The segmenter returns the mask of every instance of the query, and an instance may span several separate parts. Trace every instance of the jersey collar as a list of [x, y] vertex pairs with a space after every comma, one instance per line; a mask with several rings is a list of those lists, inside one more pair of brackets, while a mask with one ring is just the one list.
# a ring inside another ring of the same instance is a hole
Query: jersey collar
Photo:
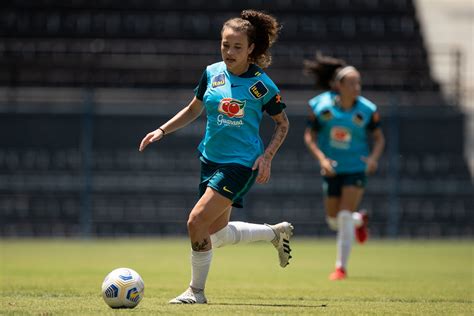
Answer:
[[[245, 78], [252, 78], [262, 74], [262, 70], [256, 65], [254, 64], [250, 64], [246, 72], [236, 77]], [[227, 71], [227, 72], [233, 76], [236, 76], [234, 75]]]

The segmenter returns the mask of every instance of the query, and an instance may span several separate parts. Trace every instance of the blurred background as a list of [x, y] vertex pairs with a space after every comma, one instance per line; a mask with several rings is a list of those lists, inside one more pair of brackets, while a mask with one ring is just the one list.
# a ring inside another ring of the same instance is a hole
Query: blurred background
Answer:
[[[274, 160], [272, 179], [268, 185], [254, 185], [243, 210], [234, 210], [232, 219], [261, 223], [266, 222], [292, 221], [298, 235], [332, 235], [326, 225], [322, 202], [319, 168], [304, 146], [303, 135], [308, 111], [307, 100], [320, 92], [313, 89], [313, 78], [303, 75], [302, 64], [319, 50], [324, 54], [344, 59], [361, 70], [364, 96], [379, 105], [387, 145], [378, 173], [370, 179], [362, 205], [371, 214], [371, 236], [384, 238], [409, 237], [431, 238], [448, 237], [472, 237], [474, 205], [474, 125], [473, 34], [474, 2], [470, 0], [253, 0], [189, 0], [173, 1], [121, 0], [70, 0], [11, 0], [0, 3], [0, 235], [6, 237], [50, 236], [59, 237], [185, 235], [187, 214], [197, 200], [199, 165], [196, 148], [204, 132], [205, 117], [165, 138], [142, 153], [136, 149], [143, 136], [163, 123], [188, 103], [206, 65], [220, 60], [219, 44], [222, 22], [248, 8], [262, 9], [276, 16], [284, 27], [273, 51], [274, 63], [267, 71], [282, 91], [291, 125], [288, 138]], [[261, 130], [266, 142], [273, 131], [272, 120], [266, 117]]]

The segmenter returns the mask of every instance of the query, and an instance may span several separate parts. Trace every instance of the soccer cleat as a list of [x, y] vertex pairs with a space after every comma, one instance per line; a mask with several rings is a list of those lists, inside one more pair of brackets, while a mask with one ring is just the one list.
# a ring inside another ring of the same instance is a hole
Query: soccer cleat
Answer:
[[356, 240], [361, 244], [365, 243], [368, 238], [368, 215], [366, 211], [364, 210], [360, 210], [359, 212], [362, 218], [362, 225], [355, 230]]
[[271, 241], [274, 246], [278, 252], [280, 266], [284, 268], [289, 264], [289, 259], [293, 257], [289, 254], [291, 253], [291, 249], [289, 245], [291, 236], [293, 235], [293, 231], [294, 227], [290, 223], [286, 222], [282, 222], [274, 225], [264, 224], [272, 229], [275, 234], [275, 238]]
[[169, 301], [169, 304], [207, 304], [207, 300], [204, 294], [204, 290], [193, 290], [190, 286], [187, 290], [180, 295], [173, 299]]
[[338, 280], [342, 280], [346, 278], [346, 272], [344, 268], [340, 267], [339, 266], [336, 270], [329, 275], [329, 279], [333, 281]]

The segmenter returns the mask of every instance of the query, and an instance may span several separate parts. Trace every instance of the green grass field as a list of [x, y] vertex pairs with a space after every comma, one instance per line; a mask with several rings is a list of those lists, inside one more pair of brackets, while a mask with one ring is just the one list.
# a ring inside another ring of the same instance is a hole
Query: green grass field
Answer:
[[[231, 246], [215, 250], [206, 292], [210, 304], [178, 306], [167, 304], [168, 300], [184, 290], [190, 280], [189, 245], [185, 239], [158, 239], [78, 240], [0, 240], [0, 264], [1, 282], [0, 315], [113, 315], [117, 314], [150, 315], [164, 314], [221, 315], [315, 315], [383, 315], [387, 314], [418, 315], [474, 315], [473, 300], [474, 295], [473, 274], [473, 241], [371, 241], [366, 245], [353, 248], [348, 280], [331, 283], [327, 278], [333, 267], [335, 251], [335, 240], [295, 239], [292, 246], [293, 254], [292, 263], [285, 269], [278, 267], [276, 251], [269, 243]], [[145, 281], [145, 297], [137, 308], [130, 310], [111, 310], [102, 300], [100, 287], [105, 275], [113, 269], [121, 266], [132, 268], [139, 272]]]

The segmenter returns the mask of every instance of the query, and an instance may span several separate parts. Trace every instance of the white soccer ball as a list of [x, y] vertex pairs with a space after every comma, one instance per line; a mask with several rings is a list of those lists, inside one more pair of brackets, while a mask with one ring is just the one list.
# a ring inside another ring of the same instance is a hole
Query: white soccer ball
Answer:
[[127, 268], [118, 268], [109, 273], [105, 278], [102, 284], [102, 295], [105, 302], [112, 308], [132, 308], [136, 307], [143, 297], [144, 293], [144, 282], [140, 275], [134, 270]]

